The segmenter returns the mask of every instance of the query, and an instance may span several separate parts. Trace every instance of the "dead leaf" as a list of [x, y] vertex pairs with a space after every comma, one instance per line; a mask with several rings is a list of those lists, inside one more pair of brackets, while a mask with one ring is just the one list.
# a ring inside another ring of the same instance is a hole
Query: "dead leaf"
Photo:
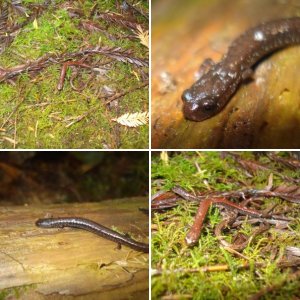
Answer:
[[38, 23], [36, 17], [33, 22], [33, 27], [34, 29], [38, 29]]

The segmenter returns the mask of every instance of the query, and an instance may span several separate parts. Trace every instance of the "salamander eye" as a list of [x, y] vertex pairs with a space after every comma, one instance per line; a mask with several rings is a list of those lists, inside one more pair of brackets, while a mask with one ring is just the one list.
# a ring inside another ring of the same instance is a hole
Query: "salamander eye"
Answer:
[[215, 102], [211, 100], [208, 100], [202, 103], [203, 110], [204, 109], [206, 111], [211, 111], [215, 110], [216, 106]]

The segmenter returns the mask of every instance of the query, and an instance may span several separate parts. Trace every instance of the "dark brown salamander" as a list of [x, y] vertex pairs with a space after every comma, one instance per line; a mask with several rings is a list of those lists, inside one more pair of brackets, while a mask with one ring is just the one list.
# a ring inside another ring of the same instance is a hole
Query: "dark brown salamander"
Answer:
[[36, 221], [36, 226], [44, 228], [61, 228], [66, 227], [77, 228], [89, 231], [102, 237], [115, 242], [121, 244], [125, 245], [137, 251], [148, 253], [149, 251], [149, 245], [147, 244], [136, 241], [125, 235], [121, 234], [102, 225], [87, 219], [76, 217], [66, 217], [64, 218], [50, 218], [40, 219]]
[[[193, 121], [202, 121], [215, 115], [223, 109], [237, 89], [241, 82], [250, 77], [252, 73], [252, 68], [260, 59], [276, 50], [292, 45], [300, 43], [300, 16], [287, 19], [282, 19], [264, 23], [248, 30], [243, 34], [233, 41], [227, 53], [219, 63], [210, 66], [206, 72], [188, 89], [183, 92], [182, 99], [184, 103], [183, 111], [186, 118]], [[207, 59], [200, 68], [207, 67]]]

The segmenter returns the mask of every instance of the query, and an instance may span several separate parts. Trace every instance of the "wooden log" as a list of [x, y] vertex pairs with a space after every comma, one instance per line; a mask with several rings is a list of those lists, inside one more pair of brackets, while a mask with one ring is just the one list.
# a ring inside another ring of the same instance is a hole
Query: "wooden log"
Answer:
[[300, 60], [300, 47], [296, 46], [283, 49], [263, 59], [255, 69], [253, 80], [241, 85], [226, 107], [214, 117], [201, 122], [193, 122], [185, 119], [182, 110], [181, 96], [183, 91], [191, 86], [195, 79], [195, 73], [199, 70], [200, 64], [207, 58], [211, 58], [217, 63], [227, 51], [231, 42], [247, 29], [264, 21], [285, 17], [299, 15], [299, 7], [287, 5], [270, 0], [236, 1], [217, 0], [213, 1], [191, 1], [168, 0], [164, 1], [155, 1], [152, 7], [152, 94], [151, 98], [152, 116], [152, 148], [219, 148], [299, 148], [300, 144], [299, 132], [300, 128], [300, 116], [299, 112], [300, 102], [300, 78], [299, 74]]
[[65, 204], [41, 206], [22, 206], [0, 207], [0, 289], [3, 295], [16, 296], [16, 290], [21, 299], [53, 299], [54, 294], [56, 299], [73, 299], [75, 295], [81, 299], [126, 299], [131, 298], [148, 299], [148, 255], [131, 249], [125, 246], [118, 249], [117, 244], [86, 231], [69, 228], [59, 229], [43, 229], [35, 226], [35, 221], [40, 218], [47, 217], [78, 217], [87, 218], [113, 229], [122, 233], [129, 233], [132, 238], [142, 242], [148, 243], [148, 216], [137, 209], [141, 207], [148, 208], [148, 200], [144, 198], [129, 198], [125, 199], [105, 201], [98, 203]]

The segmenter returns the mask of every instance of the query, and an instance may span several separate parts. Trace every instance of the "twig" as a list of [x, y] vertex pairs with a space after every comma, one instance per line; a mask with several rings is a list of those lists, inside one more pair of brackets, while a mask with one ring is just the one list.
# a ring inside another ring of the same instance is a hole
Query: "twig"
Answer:
[[262, 217], [266, 217], [268, 216], [264, 216], [261, 212], [244, 207], [234, 203], [230, 201], [225, 198], [211, 198], [209, 199], [204, 199], [200, 204], [194, 220], [194, 222], [187, 235], [185, 239], [186, 243], [190, 246], [194, 245], [198, 240], [201, 233], [202, 226], [203, 224], [209, 208], [211, 205], [216, 204], [224, 206], [230, 209], [231, 210], [236, 210], [243, 214], [244, 214], [261, 218]]
[[35, 133], [34, 134], [35, 138], [37, 138], [38, 132], [38, 126], [39, 122], [37, 119], [35, 127]]
[[2, 136], [1, 139], [9, 142], [13, 144], [14, 146], [16, 143], [16, 141], [15, 140], [11, 138], [6, 136]]
[[[196, 268], [181, 268], [170, 270], [161, 270], [157, 269], [151, 271], [152, 276], [165, 274], [166, 275], [171, 274], [175, 274], [179, 273], [183, 274], [192, 273], [207, 273], [212, 272], [229, 271], [231, 267], [227, 264], [220, 264], [218, 265], [211, 266], [207, 266]], [[239, 269], [248, 269], [251, 265], [247, 262], [241, 264], [238, 268]], [[263, 267], [263, 264], [259, 263], [258, 265], [258, 263], [254, 265], [258, 267]]]
[[[147, 81], [146, 83], [145, 81], [144, 83], [136, 87], [134, 87], [128, 90], [113, 96], [106, 101], [105, 104], [107, 104], [129, 93], [144, 87], [148, 85]], [[98, 106], [95, 106], [80, 116], [76, 117], [75, 120], [66, 125], [66, 129], [67, 128], [81, 121], [92, 113], [98, 109]]]
[[63, 63], [63, 65], [60, 76], [59, 81], [57, 87], [57, 88], [59, 91], [63, 89], [63, 86], [66, 74], [68, 67], [72, 66], [76, 66], [84, 68], [92, 69], [93, 67], [87, 64], [77, 61], [71, 61]]
[[109, 98], [105, 103], [106, 105], [115, 100], [123, 96], [125, 96], [125, 95], [134, 91], [142, 88], [148, 85], [148, 82], [145, 82], [140, 85], [136, 87], [134, 87], [128, 90], [117, 94]]
[[128, 19], [121, 15], [116, 13], [109, 12], [107, 13], [103, 13], [98, 16], [98, 18], [100, 18], [106, 21], [114, 23], [120, 26], [125, 27], [129, 29], [136, 29], [139, 24]]
[[87, 111], [83, 114], [77, 117], [74, 118], [76, 119], [65, 126], [67, 128], [68, 128], [76, 123], [78, 123], [79, 122], [85, 118], [93, 112], [97, 110], [98, 109], [98, 105], [96, 105], [96, 106]]
[[25, 72], [32, 72], [39, 71], [44, 68], [52, 64], [56, 64], [65, 63], [70, 60], [75, 58], [84, 56], [89, 55], [93, 55], [100, 54], [114, 59], [121, 62], [133, 64], [139, 67], [143, 67], [148, 66], [148, 62], [142, 59], [133, 57], [131, 51], [124, 49], [120, 47], [109, 47], [105, 46], [103, 47], [99, 47], [83, 49], [83, 50], [58, 56], [59, 55], [46, 55], [41, 57], [36, 60], [30, 61], [24, 64], [10, 68], [0, 68], [0, 83], [7, 80], [12, 78]]
[[233, 254], [242, 258], [249, 261], [249, 258], [240, 253], [234, 249], [228, 246], [224, 246], [223, 249], [231, 253], [232, 254]]
[[5, 120], [1, 126], [1, 128], [4, 128], [7, 123], [8, 123], [11, 118], [16, 112], [19, 107], [23, 102], [25, 100], [25, 96], [24, 98], [23, 96], [21, 100], [9, 115], [6, 120]]
[[19, 264], [21, 267], [23, 271], [24, 272], [25, 272], [25, 268], [22, 262], [21, 262], [17, 259], [15, 258], [11, 255], [1, 250], [0, 251], [0, 252], [8, 257], [12, 260]]
[[249, 298], [249, 300], [257, 300], [262, 299], [263, 296], [269, 293], [274, 292], [282, 287], [286, 282], [291, 281], [295, 281], [300, 279], [300, 270], [299, 270], [294, 273], [291, 274], [286, 278], [279, 283], [268, 286], [263, 288], [258, 292], [254, 295]]
[[128, 1], [125, 1], [127, 6], [129, 7], [136, 12], [142, 16], [146, 19], [148, 20], [148, 15], [141, 10], [127, 2]]
[[[20, 106], [24, 101], [26, 98], [28, 94], [31, 90], [31, 87], [28, 92], [24, 95], [16, 106], [6, 119], [1, 126], [1, 128], [4, 128], [11, 118], [16, 112]], [[22, 90], [20, 90], [19, 95], [21, 95], [22, 94]]]
[[14, 129], [14, 141], [15, 141], [13, 146], [15, 150], [16, 146], [17, 132], [17, 115], [15, 116]]
[[[163, 275], [176, 274], [181, 274], [183, 275], [189, 273], [204, 273], [215, 272], [230, 271], [231, 269], [230, 265], [226, 264], [220, 264], [216, 265], [210, 266], [205, 266], [197, 268], [181, 268], [168, 270], [156, 269], [152, 269], [151, 271], [151, 275], [153, 276], [160, 275], [165, 274]], [[281, 268], [295, 267], [300, 265], [300, 260], [292, 263], [285, 261], [277, 263], [277, 267], [283, 269]], [[253, 265], [249, 262], [245, 262], [237, 266], [238, 271], [239, 270], [248, 269]], [[268, 263], [254, 263], [255, 268], [263, 268], [267, 267]], [[299, 277], [298, 273], [297, 275], [297, 279]]]

